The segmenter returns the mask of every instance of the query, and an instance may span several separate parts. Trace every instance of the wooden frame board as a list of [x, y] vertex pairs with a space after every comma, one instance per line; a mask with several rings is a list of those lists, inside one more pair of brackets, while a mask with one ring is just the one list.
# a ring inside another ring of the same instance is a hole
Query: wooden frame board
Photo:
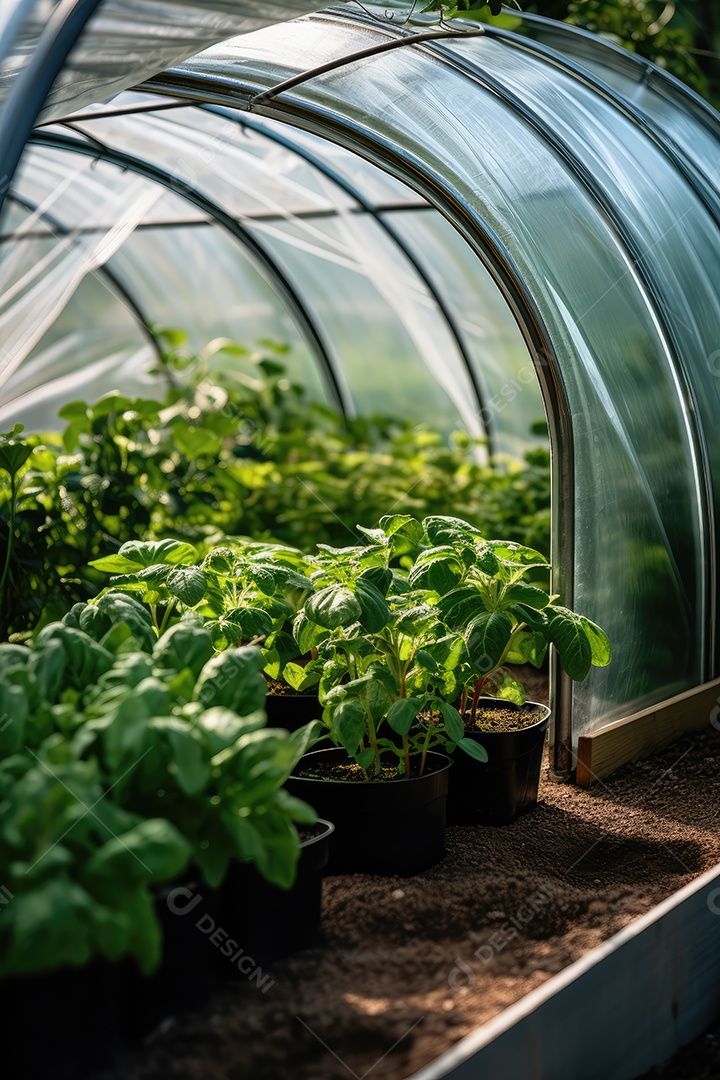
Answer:
[[589, 787], [593, 782], [606, 776], [625, 763], [650, 755], [668, 745], [685, 732], [703, 729], [713, 722], [717, 723], [720, 731], [720, 679], [717, 679], [583, 736], [578, 739], [576, 781], [580, 786]]

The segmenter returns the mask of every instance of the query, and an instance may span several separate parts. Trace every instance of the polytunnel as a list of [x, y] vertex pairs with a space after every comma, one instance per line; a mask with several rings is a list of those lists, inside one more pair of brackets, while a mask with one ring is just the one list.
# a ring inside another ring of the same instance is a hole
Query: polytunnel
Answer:
[[293, 345], [293, 375], [348, 413], [377, 406], [487, 436], [490, 451], [519, 452], [544, 409], [552, 448], [554, 590], [608, 630], [614, 661], [574, 686], [560, 674], [553, 679], [556, 775], [568, 776], [578, 737], [692, 691], [719, 676], [716, 597], [720, 492], [720, 169], [720, 128], [715, 112], [667, 73], [599, 38], [536, 16], [514, 16], [512, 29], [472, 23], [439, 24], [352, 4], [307, 14], [307, 4], [212, 3], [40, 0], [18, 4], [5, 18], [0, 90], [3, 191], [1, 421], [45, 430], [61, 404], [83, 393], [150, 384], [144, 371], [157, 349], [152, 325], [183, 325], [196, 347], [218, 333], [247, 341], [271, 333]]

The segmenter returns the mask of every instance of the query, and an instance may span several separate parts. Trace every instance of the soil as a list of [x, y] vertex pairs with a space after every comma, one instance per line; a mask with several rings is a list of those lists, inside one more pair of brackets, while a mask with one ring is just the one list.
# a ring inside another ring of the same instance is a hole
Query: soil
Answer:
[[[537, 808], [507, 827], [455, 827], [448, 830], [447, 855], [442, 864], [414, 878], [330, 877], [324, 881], [324, 943], [272, 966], [273, 984], [265, 994], [251, 982], [230, 985], [218, 992], [202, 1014], [177, 1019], [139, 1050], [127, 1055], [103, 1080], [341, 1080], [370, 1073], [373, 1080], [403, 1080], [457, 1041], [720, 860], [720, 732], [710, 729], [684, 738], [651, 759], [628, 765], [589, 790], [549, 782], [545, 769]], [[545, 681], [534, 673], [527, 697], [541, 703], [547, 701]], [[663, 1077], [712, 1076], [717, 1073], [665, 1072]]]
[[312, 692], [304, 691], [299, 691], [287, 684], [278, 680], [274, 680], [268, 679], [268, 693], [273, 696], [280, 697], [308, 697], [317, 699], [317, 693], [313, 694]]
[[474, 725], [468, 715], [465, 716], [465, 727], [467, 732], [505, 732], [521, 730], [532, 726], [543, 719], [543, 714], [547, 715], [547, 710], [536, 708], [511, 709], [506, 706], [487, 706], [483, 705], [476, 715]]

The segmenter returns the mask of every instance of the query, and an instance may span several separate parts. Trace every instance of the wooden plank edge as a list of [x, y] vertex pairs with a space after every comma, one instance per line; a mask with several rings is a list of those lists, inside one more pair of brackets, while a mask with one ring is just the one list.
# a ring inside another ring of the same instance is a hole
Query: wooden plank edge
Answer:
[[595, 731], [579, 737], [576, 766], [576, 784], [585, 787], [606, 776], [622, 765], [659, 751], [688, 731], [700, 730], [711, 724], [713, 709], [720, 701], [720, 679], [716, 679], [627, 717], [613, 722]]
[[[720, 1012], [720, 864], [718, 864], [499, 1014], [406, 1080], [494, 1080], [507, 1075], [515, 1080], [628, 1080], [643, 1074], [702, 1033]], [[655, 958], [657, 969], [665, 967], [665, 979], [648, 970], [647, 957]], [[655, 1037], [652, 1045], [642, 1043], [638, 1037], [650, 1029]]]

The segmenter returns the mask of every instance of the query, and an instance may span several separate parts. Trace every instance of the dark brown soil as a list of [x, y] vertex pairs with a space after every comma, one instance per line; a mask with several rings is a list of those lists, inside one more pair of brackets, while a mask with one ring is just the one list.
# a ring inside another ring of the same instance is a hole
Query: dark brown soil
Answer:
[[484, 706], [477, 712], [474, 725], [469, 715], [465, 715], [465, 723], [466, 731], [473, 732], [505, 732], [524, 729], [530, 727], [543, 718], [543, 710], [539, 708], [532, 708], [514, 709], [498, 705]]
[[287, 684], [281, 681], [268, 679], [268, 693], [273, 696], [280, 697], [311, 697], [317, 699], [317, 693], [314, 694], [309, 691], [299, 691]]
[[[507, 827], [457, 827], [449, 830], [446, 860], [430, 871], [411, 879], [341, 876], [327, 879], [324, 886], [325, 944], [272, 966], [273, 985], [265, 994], [248, 982], [227, 987], [200, 1016], [180, 1019], [144, 1049], [126, 1057], [104, 1080], [342, 1080], [370, 1072], [371, 1080], [401, 1080], [711, 866], [720, 861], [720, 732], [711, 729], [684, 738], [652, 759], [627, 766], [587, 791], [542, 780], [538, 808]], [[547, 700], [540, 680], [527, 690], [530, 700]], [[716, 1073], [662, 1073], [667, 1076], [712, 1076]]]

